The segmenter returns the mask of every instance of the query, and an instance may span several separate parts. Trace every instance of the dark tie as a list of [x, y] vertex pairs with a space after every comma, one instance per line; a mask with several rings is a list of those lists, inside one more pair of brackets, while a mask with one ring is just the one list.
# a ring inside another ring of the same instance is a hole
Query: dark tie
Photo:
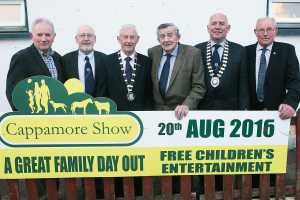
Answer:
[[93, 76], [93, 74], [92, 67], [90, 63], [89, 58], [87, 55], [85, 58], [86, 63], [85, 64], [85, 73], [84, 71], [85, 79], [85, 92], [92, 95], [94, 91], [95, 84], [95, 80]]
[[214, 47], [214, 50], [212, 58], [212, 67], [215, 74], [218, 73], [220, 66], [221, 62], [220, 57], [218, 52], [218, 48], [222, 47], [220, 46], [222, 45], [216, 44], [212, 47]]
[[129, 82], [132, 76], [132, 68], [130, 64], [131, 58], [132, 57], [127, 57], [125, 58], [126, 64], [125, 72], [126, 76], [126, 78]]
[[257, 99], [261, 102], [265, 101], [264, 100], [264, 84], [265, 76], [267, 65], [265, 53], [267, 49], [263, 47], [260, 59], [260, 62], [258, 75], [257, 90]]
[[164, 97], [165, 95], [168, 79], [170, 68], [170, 58], [173, 56], [170, 54], [166, 54], [167, 58], [163, 66], [160, 77], [159, 83], [159, 87], [161, 95]]

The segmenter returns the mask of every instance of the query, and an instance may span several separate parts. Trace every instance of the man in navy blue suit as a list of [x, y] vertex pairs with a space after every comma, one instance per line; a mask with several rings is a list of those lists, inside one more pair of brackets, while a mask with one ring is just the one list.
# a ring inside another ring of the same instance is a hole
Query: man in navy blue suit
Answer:
[[[207, 91], [204, 98], [200, 100], [198, 107], [201, 110], [243, 110], [247, 109], [249, 105], [248, 82], [248, 74], [246, 56], [245, 48], [238, 44], [227, 40], [226, 37], [230, 30], [230, 26], [228, 22], [227, 16], [222, 13], [215, 13], [210, 18], [207, 28], [210, 38], [208, 41], [196, 45], [197, 48], [201, 49], [203, 63], [205, 67], [205, 80]], [[222, 190], [222, 176], [216, 176], [216, 190]], [[203, 177], [200, 175], [200, 183], [197, 189], [197, 196], [201, 193], [203, 193]]]
[[[257, 19], [256, 27], [254, 31], [257, 38], [257, 43], [250, 45], [246, 47], [249, 68], [250, 108], [252, 110], [278, 110], [280, 119], [287, 119], [292, 117], [297, 109], [300, 98], [300, 82], [299, 65], [294, 46], [290, 44], [274, 41], [277, 33], [277, 27], [276, 22], [273, 18], [267, 17]], [[261, 72], [261, 65], [265, 68], [263, 72]]]

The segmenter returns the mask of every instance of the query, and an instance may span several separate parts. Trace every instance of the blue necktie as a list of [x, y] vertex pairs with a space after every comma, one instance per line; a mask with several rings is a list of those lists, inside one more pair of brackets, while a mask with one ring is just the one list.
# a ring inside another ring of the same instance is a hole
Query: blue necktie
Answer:
[[132, 57], [127, 57], [125, 58], [126, 64], [125, 72], [126, 76], [126, 78], [129, 82], [132, 76], [132, 68], [130, 64], [131, 58]]
[[214, 50], [212, 58], [212, 67], [215, 74], [217, 74], [219, 70], [221, 62], [220, 57], [218, 52], [218, 48], [222, 47], [220, 46], [222, 45], [216, 44], [212, 47], [214, 47]]
[[260, 59], [259, 71], [258, 74], [257, 91], [257, 99], [261, 102], [265, 101], [264, 100], [264, 86], [265, 76], [267, 65], [265, 53], [267, 49], [263, 47]]
[[85, 77], [85, 92], [92, 95], [94, 91], [95, 85], [95, 78], [94, 80], [93, 74], [92, 67], [90, 63], [89, 58], [87, 55], [85, 58], [86, 63], [85, 64], [85, 69], [84, 73]]
[[166, 54], [167, 58], [163, 66], [163, 68], [161, 72], [159, 83], [159, 87], [161, 95], [164, 97], [166, 92], [168, 79], [170, 68], [170, 58], [173, 56], [170, 54]]

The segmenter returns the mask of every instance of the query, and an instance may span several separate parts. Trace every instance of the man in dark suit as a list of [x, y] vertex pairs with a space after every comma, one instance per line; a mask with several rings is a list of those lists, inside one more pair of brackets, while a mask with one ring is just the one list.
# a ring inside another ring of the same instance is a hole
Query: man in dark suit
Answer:
[[153, 83], [153, 93], [156, 110], [175, 110], [175, 114], [178, 119], [180, 119], [187, 115], [189, 110], [196, 109], [199, 102], [204, 96], [206, 89], [204, 81], [204, 68], [202, 62], [200, 50], [194, 47], [182, 44], [179, 44], [180, 35], [177, 27], [173, 23], [160, 24], [157, 30], [157, 35], [160, 45], [150, 48], [148, 51], [149, 56], [152, 60], [152, 70], [151, 74]]
[[[150, 48], [148, 51], [149, 56], [152, 60], [152, 70], [151, 74], [153, 83], [153, 91], [155, 110], [175, 110], [175, 115], [177, 119], [181, 119], [187, 115], [190, 110], [196, 109], [199, 102], [204, 96], [206, 89], [204, 81], [204, 68], [202, 62], [200, 50], [194, 47], [182, 44], [179, 44], [180, 36], [179, 29], [172, 23], [165, 23], [158, 26], [157, 31], [157, 38], [160, 44], [160, 45]], [[172, 180], [173, 193], [179, 192], [180, 181], [179, 177], [167, 177], [163, 177], [161, 181], [164, 182], [169, 182]], [[155, 189], [160, 187], [158, 185]], [[159, 180], [155, 180], [156, 183]]]
[[[205, 97], [199, 102], [199, 109], [204, 110], [244, 110], [248, 108], [249, 104], [248, 81], [248, 76], [246, 54], [244, 47], [236, 43], [226, 40], [227, 35], [230, 30], [230, 26], [228, 22], [227, 16], [222, 13], [215, 13], [210, 17], [207, 29], [210, 36], [210, 40], [196, 45], [197, 48], [201, 49], [202, 57], [205, 68], [205, 80], [207, 87], [207, 91]], [[222, 176], [216, 176], [216, 190], [223, 190], [223, 180]], [[202, 194], [204, 189], [203, 185], [204, 181], [202, 176], [200, 176], [197, 192], [197, 197], [201, 192]]]
[[248, 88], [248, 77], [246, 56], [245, 49], [239, 44], [226, 40], [227, 33], [231, 30], [226, 15], [220, 13], [216, 13], [210, 17], [207, 29], [210, 36], [210, 40], [196, 45], [197, 48], [201, 49], [202, 57], [205, 68], [205, 79], [207, 90], [205, 97], [199, 102], [199, 109], [206, 110], [244, 110], [248, 108], [249, 101]]
[[60, 55], [51, 49], [51, 47], [55, 37], [55, 32], [53, 24], [47, 19], [42, 18], [38, 18], [33, 22], [32, 27], [32, 31], [31, 35], [33, 43], [31, 46], [21, 50], [12, 56], [6, 82], [6, 95], [12, 109], [16, 110], [12, 102], [12, 93], [14, 88], [18, 82], [31, 76], [38, 75], [46, 75], [61, 81], [65, 81], [61, 70], [61, 59]]
[[[267, 17], [259, 18], [256, 23], [256, 27], [254, 31], [257, 38], [257, 43], [247, 46], [246, 50], [248, 58], [249, 72], [250, 107], [251, 110], [278, 110], [280, 119], [286, 119], [290, 118], [294, 115], [299, 103], [300, 97], [300, 86], [299, 63], [296, 55], [294, 46], [286, 43], [276, 42], [274, 40], [277, 33], [277, 27], [276, 22], [273, 18]], [[257, 175], [253, 175], [252, 183], [253, 187], [258, 187], [259, 179]], [[271, 185], [275, 185], [275, 176], [271, 174], [271, 179], [270, 181]]]
[[152, 107], [152, 97], [151, 66], [150, 59], [147, 57], [135, 51], [135, 47], [139, 40], [138, 34], [134, 25], [124, 25], [120, 30], [119, 35], [117, 39], [121, 47], [119, 51], [107, 56], [106, 63], [106, 97], [108, 97], [115, 101], [119, 110], [127, 111], [142, 110], [150, 110]]
[[[153, 104], [151, 74], [151, 63], [149, 58], [135, 51], [135, 48], [139, 40], [139, 36], [135, 26], [129, 24], [121, 27], [117, 39], [121, 47], [119, 51], [107, 56], [106, 63], [106, 94], [105, 96], [113, 100], [117, 105], [118, 111], [135, 111], [150, 110]], [[133, 178], [129, 178], [124, 178], [124, 184], [134, 184], [136, 197], [142, 195], [142, 182], [141, 178]], [[115, 189], [117, 197], [123, 196], [122, 178], [115, 178]]]
[[104, 94], [102, 89], [104, 88], [103, 84], [105, 84], [103, 76], [104, 72], [105, 54], [94, 50], [94, 45], [96, 41], [96, 36], [93, 28], [87, 25], [82, 25], [84, 26], [80, 26], [75, 37], [75, 39], [78, 45], [78, 50], [69, 53], [63, 56], [63, 69], [66, 80], [72, 78], [76, 78], [80, 80], [84, 86], [85, 92], [95, 97], [97, 89], [99, 93], [96, 96], [103, 96]]
[[250, 45], [246, 47], [247, 55], [248, 56], [250, 89], [250, 110], [278, 110], [280, 119], [286, 119], [290, 118], [295, 114], [300, 98], [300, 86], [299, 65], [294, 46], [286, 43], [276, 42], [274, 41], [277, 31], [276, 21], [272, 18], [268, 17], [264, 17], [257, 20], [255, 31], [254, 30], [258, 43]]

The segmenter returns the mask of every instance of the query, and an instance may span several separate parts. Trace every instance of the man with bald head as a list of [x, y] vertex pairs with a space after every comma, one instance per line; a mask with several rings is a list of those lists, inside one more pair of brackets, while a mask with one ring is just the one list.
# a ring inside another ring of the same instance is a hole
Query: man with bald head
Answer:
[[278, 42], [274, 42], [277, 32], [277, 28], [276, 21], [272, 18], [268, 17], [264, 17], [257, 20], [254, 32], [257, 38], [257, 43], [250, 45], [246, 47], [248, 57], [250, 89], [250, 110], [278, 110], [280, 119], [286, 119], [290, 118], [294, 115], [300, 100], [300, 88], [299, 65], [294, 46], [286, 43]]
[[152, 105], [152, 86], [150, 69], [151, 67], [150, 59], [142, 54], [136, 52], [135, 48], [140, 38], [134, 25], [128, 24], [122, 26], [117, 37], [118, 42], [120, 45], [120, 50], [112, 54], [107, 56], [106, 63], [106, 97], [110, 98], [115, 101], [119, 110], [129, 111], [140, 110], [147, 110], [151, 109]]
[[207, 87], [207, 92], [204, 98], [199, 102], [199, 109], [210, 110], [244, 110], [248, 108], [249, 101], [248, 88], [248, 83], [247, 66], [245, 49], [241, 45], [227, 40], [226, 37], [230, 29], [227, 17], [222, 13], [216, 13], [210, 17], [207, 28], [210, 38], [208, 41], [196, 45], [197, 48], [201, 49], [203, 62], [205, 66], [205, 80]]
[[[209, 18], [209, 22], [207, 28], [210, 38], [208, 41], [196, 45], [197, 48], [201, 49], [202, 58], [205, 68], [205, 82], [207, 87], [207, 91], [204, 98], [199, 103], [198, 108], [202, 110], [243, 110], [247, 109], [249, 105], [248, 82], [247, 65], [245, 49], [239, 44], [226, 40], [227, 35], [230, 30], [230, 26], [228, 22], [227, 16], [222, 13], [215, 13]], [[223, 190], [223, 181], [222, 176], [216, 176], [216, 190]], [[200, 182], [197, 194], [203, 193], [203, 177], [200, 177]]]
[[63, 56], [63, 69], [66, 80], [72, 78], [76, 78], [80, 80], [84, 86], [85, 92], [95, 97], [97, 92], [97, 96], [103, 96], [104, 94], [103, 90], [105, 82], [103, 77], [104, 69], [105, 58], [105, 54], [94, 50], [94, 46], [96, 42], [96, 37], [95, 32], [93, 28], [87, 25], [83, 25], [78, 28], [77, 33], [75, 37], [76, 42], [78, 45], [78, 50], [69, 53]]
[[43, 18], [38, 18], [32, 23], [32, 27], [31, 38], [33, 43], [31, 46], [19, 51], [13, 55], [11, 60], [6, 82], [6, 92], [7, 98], [13, 110], [16, 109], [12, 102], [12, 93], [14, 88], [18, 82], [31, 76], [39, 75], [43, 75], [48, 76], [63, 82], [64, 80], [61, 67], [61, 56], [57, 52], [53, 51], [51, 47], [56, 35], [54, 28], [53, 23], [47, 19]]

